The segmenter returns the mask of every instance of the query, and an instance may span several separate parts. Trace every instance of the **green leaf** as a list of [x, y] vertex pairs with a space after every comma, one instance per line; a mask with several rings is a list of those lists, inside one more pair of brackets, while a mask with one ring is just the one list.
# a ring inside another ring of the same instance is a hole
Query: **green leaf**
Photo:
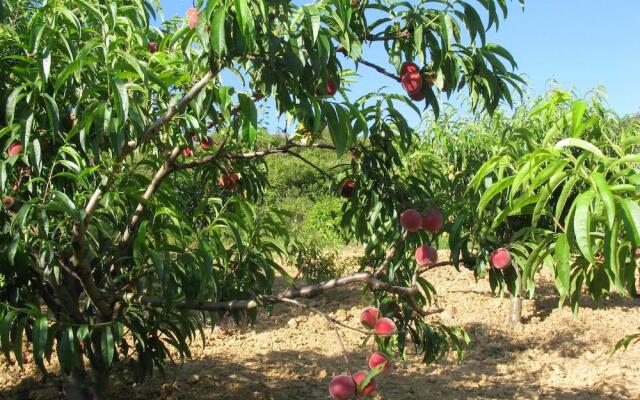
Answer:
[[48, 118], [50, 122], [50, 126], [55, 134], [56, 133], [59, 132], [60, 124], [60, 115], [58, 106], [54, 99], [47, 93], [43, 93], [43, 97]]
[[23, 367], [22, 345], [25, 325], [27, 321], [27, 317], [22, 317], [19, 321], [16, 327], [15, 334], [13, 338], [13, 349], [16, 360], [21, 367]]
[[216, 55], [221, 56], [225, 53], [226, 49], [225, 23], [226, 13], [226, 7], [219, 7], [214, 13], [212, 21], [210, 43], [211, 49]]
[[311, 27], [312, 31], [312, 43], [315, 44], [318, 36], [320, 25], [320, 15], [318, 10], [315, 5], [310, 4], [304, 6], [303, 9], [306, 17]]
[[109, 325], [102, 330], [101, 341], [101, 347], [102, 357], [107, 366], [110, 366], [113, 359], [114, 353], [114, 345], [113, 334]]
[[254, 144], [257, 137], [258, 128], [257, 123], [257, 110], [255, 104], [250, 97], [243, 93], [239, 94], [240, 107], [242, 118], [242, 131], [243, 139], [250, 147]]
[[478, 202], [477, 211], [482, 212], [492, 199], [499, 194], [513, 183], [515, 176], [510, 176], [510, 177], [500, 180], [491, 185], [483, 194]]
[[118, 116], [120, 120], [120, 124], [122, 125], [128, 120], [129, 106], [129, 100], [128, 93], [126, 87], [124, 83], [121, 79], [114, 77], [112, 80], [116, 88], [117, 101], [118, 105]]
[[43, 366], [43, 357], [45, 350], [47, 341], [48, 329], [48, 322], [46, 316], [40, 316], [35, 320], [33, 328], [33, 336], [32, 340], [33, 348], [34, 359], [37, 365]]
[[9, 310], [4, 316], [0, 322], [0, 346], [3, 353], [7, 361], [10, 361], [11, 344], [10, 339], [10, 329], [13, 323], [14, 318], [16, 314], [14, 310]]
[[581, 132], [582, 123], [581, 122], [583, 118], [586, 108], [586, 103], [581, 100], [575, 100], [572, 105], [572, 128], [571, 126], [572, 136], [574, 138], [579, 136]]
[[603, 202], [606, 211], [607, 217], [607, 221], [609, 229], [611, 229], [614, 223], [615, 217], [615, 205], [613, 195], [611, 191], [607, 182], [602, 174], [598, 172], [592, 172], [591, 176], [595, 184], [595, 188]]
[[601, 159], [605, 159], [604, 153], [597, 147], [591, 143], [581, 139], [573, 138], [567, 138], [558, 142], [554, 147], [560, 149], [566, 147], [577, 147], [589, 152], [590, 152], [596, 156]]
[[640, 247], [640, 207], [637, 202], [630, 199], [624, 199], [619, 204], [620, 215], [624, 223], [629, 240], [633, 243], [634, 247]]
[[16, 106], [19, 96], [21, 92], [24, 88], [24, 86], [19, 86], [12, 90], [7, 99], [6, 108], [6, 122], [8, 126], [12, 125], [14, 119]]
[[590, 190], [579, 195], [575, 201], [576, 207], [573, 222], [573, 227], [575, 234], [575, 240], [581, 252], [589, 262], [594, 263], [594, 257], [591, 242], [591, 204], [595, 196], [594, 192]]
[[555, 246], [555, 256], [556, 266], [555, 277], [556, 287], [557, 287], [561, 297], [561, 303], [570, 290], [570, 246], [566, 234], [563, 233], [558, 235]]
[[255, 32], [254, 18], [248, 4], [247, 0], [235, 0], [236, 17], [239, 25], [241, 29], [243, 35], [246, 41], [250, 48], [253, 48]]

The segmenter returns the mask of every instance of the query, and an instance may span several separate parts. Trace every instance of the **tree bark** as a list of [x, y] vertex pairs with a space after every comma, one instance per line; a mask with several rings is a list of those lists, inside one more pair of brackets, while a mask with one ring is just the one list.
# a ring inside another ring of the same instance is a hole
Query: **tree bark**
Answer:
[[520, 269], [518, 265], [514, 263], [513, 266], [515, 269], [517, 276], [517, 280], [516, 285], [519, 289], [516, 294], [512, 296], [511, 303], [511, 308], [509, 318], [509, 322], [513, 328], [522, 324], [522, 293], [523, 285], [522, 274]]
[[71, 374], [64, 377], [63, 391], [65, 396], [69, 400], [91, 400], [87, 391], [85, 387], [86, 381], [86, 375], [84, 369], [80, 368], [74, 368], [71, 373]]

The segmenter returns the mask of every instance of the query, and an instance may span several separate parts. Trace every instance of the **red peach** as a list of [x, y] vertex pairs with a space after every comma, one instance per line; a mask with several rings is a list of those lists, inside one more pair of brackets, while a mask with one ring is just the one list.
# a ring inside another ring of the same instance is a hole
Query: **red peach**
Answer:
[[197, 26], [201, 11], [199, 9], [195, 8], [189, 8], [186, 12], [186, 13], [188, 20], [188, 25], [191, 29], [195, 29], [196, 25]]
[[422, 214], [422, 228], [429, 232], [434, 233], [438, 232], [443, 228], [444, 222], [442, 214], [439, 210], [435, 209], [429, 209], [426, 213]]
[[207, 137], [201, 141], [200, 145], [201, 149], [206, 150], [210, 149], [213, 145], [213, 140], [209, 137]]
[[400, 76], [404, 75], [408, 72], [418, 72], [419, 68], [415, 63], [407, 61], [402, 64], [400, 71]]
[[232, 173], [221, 176], [218, 181], [219, 185], [223, 187], [224, 189], [229, 191], [234, 189], [237, 185], [237, 183], [239, 180], [239, 176], [236, 172], [232, 172]]
[[422, 222], [422, 217], [419, 212], [413, 209], [408, 209], [401, 214], [400, 219], [401, 224], [407, 231], [411, 232], [415, 232], [419, 230], [421, 226]]
[[13, 197], [9, 196], [5, 196], [3, 199], [3, 206], [6, 208], [11, 208], [15, 204], [15, 200]]
[[326, 93], [330, 96], [334, 96], [337, 92], [338, 88], [336, 83], [334, 80], [330, 79], [328, 79], [326, 83]]
[[397, 329], [396, 325], [391, 319], [383, 317], [377, 320], [374, 328], [374, 332], [377, 336], [386, 337], [393, 335]]
[[362, 324], [369, 329], [374, 329], [375, 325], [377, 321], [381, 316], [380, 312], [377, 308], [373, 307], [366, 307], [361, 313], [360, 320]]
[[185, 157], [192, 157], [194, 153], [193, 149], [190, 147], [186, 147], [182, 149], [182, 152]]
[[422, 75], [418, 72], [407, 72], [401, 76], [401, 83], [403, 88], [410, 94], [416, 94], [421, 91], [423, 83]]
[[425, 94], [421, 91], [419, 91], [415, 93], [408, 93], [408, 96], [414, 101], [421, 101], [425, 99]]
[[152, 41], [153, 42], [149, 42], [148, 47], [148, 51], [152, 54], [157, 52], [159, 48], [158, 44], [156, 42]]
[[500, 248], [493, 251], [490, 256], [490, 262], [493, 266], [495, 268], [500, 270], [505, 269], [510, 266], [512, 261], [512, 257], [508, 250], [504, 248]]
[[10, 157], [19, 154], [23, 152], [24, 148], [20, 142], [16, 141], [15, 140], [8, 148], [7, 152]]
[[354, 192], [354, 188], [355, 184], [353, 180], [349, 179], [344, 182], [344, 183], [341, 189], [340, 194], [342, 197], [346, 198], [350, 198]]
[[379, 352], [375, 352], [371, 354], [368, 362], [369, 368], [373, 369], [379, 366], [379, 365], [383, 365], [382, 372], [386, 372], [390, 371], [393, 367], [391, 362], [387, 356]]
[[347, 375], [338, 375], [333, 378], [330, 383], [329, 388], [329, 393], [334, 399], [339, 400], [348, 400], [353, 398], [356, 394], [356, 385], [353, 378]]
[[376, 383], [375, 379], [371, 379], [367, 385], [363, 388], [361, 390], [358, 388], [363, 381], [365, 380], [367, 373], [366, 371], [360, 371], [354, 374], [353, 379], [357, 387], [358, 396], [363, 395], [368, 395], [372, 393], [376, 390]]
[[432, 246], [424, 245], [416, 249], [415, 254], [415, 258], [417, 263], [421, 266], [435, 264], [437, 261], [437, 252]]

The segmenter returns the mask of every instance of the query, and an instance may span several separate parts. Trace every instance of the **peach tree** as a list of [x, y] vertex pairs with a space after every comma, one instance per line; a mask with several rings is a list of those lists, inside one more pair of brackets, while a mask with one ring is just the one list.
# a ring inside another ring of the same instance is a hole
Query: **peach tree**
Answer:
[[[436, 197], [447, 198], [445, 212], [452, 216], [449, 240], [453, 261], [474, 271], [477, 277], [488, 276], [493, 290], [507, 290], [515, 298], [510, 322], [519, 323], [523, 292], [533, 297], [541, 268], [547, 268], [552, 276], [562, 304], [568, 303], [577, 314], [583, 294], [587, 294], [597, 303], [616, 292], [624, 296], [637, 296], [636, 281], [640, 225], [638, 158], [639, 128], [637, 120], [617, 118], [597, 95], [590, 101], [577, 99], [567, 92], [553, 91], [548, 94], [518, 108], [513, 116], [507, 117], [498, 112], [492, 119], [470, 121], [445, 119], [449, 129], [438, 128], [426, 146], [431, 147], [414, 154], [413, 168], [422, 171], [438, 171], [432, 187]], [[500, 264], [499, 254], [504, 254], [509, 262]], [[506, 252], [494, 252], [500, 248], [506, 248]]]
[[[41, 369], [56, 354], [69, 398], [108, 397], [109, 375], [116, 366], [128, 366], [138, 380], [163, 366], [171, 348], [182, 357], [189, 357], [189, 344], [208, 323], [225, 314], [255, 318], [258, 308], [279, 304], [305, 306], [295, 299], [317, 296], [343, 285], [359, 284], [371, 292], [384, 317], [397, 326], [397, 334], [376, 341], [381, 352], [403, 351], [408, 338], [429, 363], [453, 348], [460, 352], [467, 338], [461, 330], [425, 320], [434, 288], [420, 275], [434, 260], [429, 250], [415, 264], [414, 251], [438, 237], [435, 229], [411, 233], [400, 226], [400, 215], [405, 209], [432, 206], [429, 176], [402, 176], [403, 162], [400, 156], [421, 141], [405, 118], [406, 110], [420, 115], [429, 107], [437, 114], [439, 96], [467, 91], [476, 111], [492, 113], [503, 100], [510, 103], [521, 79], [511, 71], [516, 64], [506, 49], [487, 41], [486, 32], [507, 16], [507, 0], [395, 2], [329, 0], [300, 5], [280, 0], [198, 0], [185, 16], [157, 23], [160, 11], [156, 1], [140, 0], [6, 0], [0, 1], [0, 139], [4, 152], [0, 165], [0, 186], [4, 206], [0, 215], [0, 347], [7, 359], [23, 364], [23, 344], [30, 343], [33, 360]], [[307, 287], [293, 286], [278, 294], [272, 289], [276, 273], [288, 276], [279, 264], [289, 239], [278, 205], [261, 205], [266, 179], [264, 156], [284, 153], [300, 159], [297, 149], [308, 146], [353, 156], [351, 165], [332, 178], [337, 185], [348, 180], [343, 218], [353, 236], [367, 248], [361, 271]], [[263, 146], [257, 139], [266, 132], [260, 101], [273, 103], [275, 113], [296, 127], [282, 146]], [[384, 89], [354, 99], [349, 96], [358, 68], [371, 68], [392, 85], [401, 85], [407, 95]], [[374, 61], [365, 56], [372, 45], [385, 55]], [[238, 84], [225, 84], [224, 74], [236, 74]], [[368, 384], [372, 375], [359, 376], [359, 386]], [[324, 131], [332, 142], [318, 140]]]

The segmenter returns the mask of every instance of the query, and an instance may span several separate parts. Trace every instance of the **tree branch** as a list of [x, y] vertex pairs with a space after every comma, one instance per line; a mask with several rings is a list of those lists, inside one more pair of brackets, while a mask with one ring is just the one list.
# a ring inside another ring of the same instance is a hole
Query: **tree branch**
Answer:
[[299, 159], [308, 165], [315, 169], [328, 179], [333, 181], [333, 177], [319, 167], [308, 160], [301, 155], [292, 151], [288, 150], [285, 152]]
[[113, 182], [115, 176], [120, 169], [120, 163], [138, 147], [148, 141], [159, 132], [161, 128], [180, 112], [207, 86], [209, 82], [219, 71], [210, 71], [198, 82], [173, 106], [163, 115], [156, 120], [144, 133], [135, 146], [125, 146], [116, 160], [116, 164], [107, 170], [107, 175], [95, 190], [85, 207], [83, 217], [74, 223], [72, 241], [74, 253], [71, 260], [83, 288], [103, 317], [110, 317], [111, 310], [108, 303], [103, 299], [92, 276], [90, 264], [87, 253], [86, 232], [86, 226], [97, 208], [104, 192], [108, 190]]
[[142, 196], [142, 201], [137, 206], [130, 221], [125, 230], [121, 243], [121, 250], [128, 248], [133, 239], [133, 235], [136, 231], [141, 221], [142, 214], [145, 207], [143, 202], [149, 200], [169, 173], [173, 170], [174, 163], [181, 153], [181, 147], [175, 146], [166, 158], [164, 163], [158, 170], [152, 179], [149, 185]]
[[[374, 289], [409, 297], [417, 293], [417, 288], [395, 286], [389, 283], [378, 280], [371, 273], [361, 272], [333, 279], [316, 284], [299, 288], [292, 288], [279, 295], [258, 295], [256, 299], [246, 300], [213, 302], [203, 301], [195, 301], [193, 302], [181, 301], [175, 304], [176, 308], [181, 309], [211, 311], [247, 310], [256, 308], [263, 304], [272, 304], [281, 302], [285, 299], [306, 298], [313, 298], [325, 292], [339, 287], [346, 286], [358, 283], [363, 283], [370, 286]], [[118, 298], [112, 300], [129, 302], [158, 307], [166, 307], [167, 305], [162, 298], [154, 296], [140, 295], [132, 293], [128, 293]]]
[[384, 260], [378, 268], [374, 271], [374, 276], [378, 276], [387, 270], [390, 264], [392, 259], [395, 255], [403, 243], [407, 239], [409, 232], [405, 230], [402, 235], [400, 240], [399, 240], [388, 250]]

